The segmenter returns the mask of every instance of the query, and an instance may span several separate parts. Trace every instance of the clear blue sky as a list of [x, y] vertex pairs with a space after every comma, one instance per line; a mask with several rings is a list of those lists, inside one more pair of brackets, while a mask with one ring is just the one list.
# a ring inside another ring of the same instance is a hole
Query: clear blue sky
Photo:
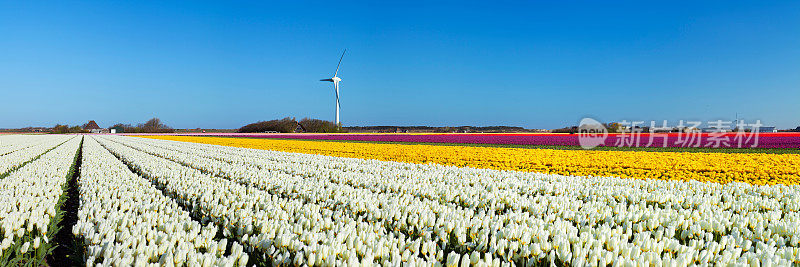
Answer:
[[343, 125], [512, 125], [533, 128], [553, 128], [575, 124], [586, 115], [602, 121], [635, 120], [733, 120], [736, 111], [745, 119], [761, 119], [766, 124], [786, 128], [800, 126], [800, 1], [634, 1], [610, 3], [606, 1], [489, 1], [480, 4], [466, 1], [430, 2], [395, 1], [355, 2], [328, 1], [279, 3], [218, 1], [213, 2], [119, 1], [0, 1], [0, 128], [53, 125], [57, 123], [81, 124], [93, 118], [103, 127], [119, 122], [134, 123], [156, 116], [175, 128], [237, 128], [246, 123], [288, 116], [333, 119], [334, 95], [331, 84], [317, 81], [332, 75], [342, 49], [349, 49], [340, 69]]

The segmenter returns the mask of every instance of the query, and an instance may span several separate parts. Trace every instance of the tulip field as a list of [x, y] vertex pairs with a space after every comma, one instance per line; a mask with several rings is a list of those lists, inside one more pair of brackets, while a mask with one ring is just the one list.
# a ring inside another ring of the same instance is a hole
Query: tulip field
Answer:
[[644, 179], [677, 180], [725, 183], [740, 182], [758, 185], [773, 184], [800, 184], [800, 156], [797, 152], [773, 154], [759, 153], [703, 153], [681, 152], [615, 151], [545, 149], [429, 145], [423, 144], [398, 144], [351, 142], [336, 142], [258, 138], [239, 138], [192, 136], [141, 136], [145, 138], [191, 142], [228, 146], [345, 157], [414, 163], [431, 163], [461, 167], [532, 172], [577, 176], [607, 176]]
[[[800, 266], [800, 191], [797, 154], [663, 154], [626, 151], [525, 151], [450, 147], [435, 148], [352, 145], [311, 144], [293, 140], [253, 141], [226, 138], [157, 136], [149, 138], [114, 135], [0, 135], [0, 224], [2, 257], [0, 265], [68, 265], [57, 261], [67, 257], [56, 248], [74, 252], [72, 265], [101, 266], [612, 266]], [[77, 199], [75, 210], [64, 204]], [[654, 162], [670, 162], [672, 169]]]
[[1, 256], [0, 265], [4, 266], [23, 262], [38, 265], [42, 264], [46, 255], [51, 251], [52, 245], [50, 241], [54, 236], [61, 214], [60, 208], [66, 197], [63, 193], [74, 164], [81, 141], [81, 137], [69, 136], [52, 136], [38, 137], [16, 136], [2, 136], [0, 163], [0, 200], [0, 230], [4, 234], [0, 244]]
[[[480, 133], [446, 134], [421, 133], [417, 134], [365, 134], [354, 133], [321, 134], [305, 133], [301, 134], [289, 133], [196, 133], [183, 135], [190, 136], [209, 136], [249, 138], [292, 139], [315, 140], [356, 141], [379, 142], [420, 143], [438, 143], [461, 144], [545, 146], [580, 147], [579, 134], [541, 133], [502, 133], [484, 134]], [[730, 148], [745, 147], [793, 149], [800, 149], [800, 133], [789, 132], [773, 133], [759, 133], [757, 139], [750, 133], [738, 137], [736, 132], [716, 134], [712, 133], [648, 133], [636, 134], [639, 142], [634, 144], [625, 144], [633, 139], [632, 134], [611, 134], [599, 145], [603, 147], [629, 146], [660, 148], [668, 148], [705, 147], [716, 138], [726, 140], [718, 143], [718, 148]]]

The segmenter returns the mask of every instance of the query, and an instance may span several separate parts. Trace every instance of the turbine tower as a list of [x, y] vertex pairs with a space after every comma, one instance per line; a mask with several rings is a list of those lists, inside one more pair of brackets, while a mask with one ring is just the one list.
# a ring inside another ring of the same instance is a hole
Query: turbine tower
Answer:
[[345, 49], [342, 54], [333, 77], [329, 79], [322, 79], [319, 81], [328, 81], [333, 83], [335, 91], [336, 97], [336, 105], [335, 120], [335, 124], [340, 127], [339, 114], [340, 105], [339, 102], [339, 83], [342, 79], [337, 76], [338, 72], [341, 62], [346, 51], [346, 49]]

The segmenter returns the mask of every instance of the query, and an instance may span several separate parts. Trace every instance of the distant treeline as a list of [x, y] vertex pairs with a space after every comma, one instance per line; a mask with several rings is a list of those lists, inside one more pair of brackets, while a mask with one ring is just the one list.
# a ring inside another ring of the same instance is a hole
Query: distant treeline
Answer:
[[25, 128], [0, 129], [0, 132], [10, 133], [29, 132], [49, 132], [53, 129], [52, 128], [42, 127], [23, 127]]
[[76, 133], [86, 133], [89, 131], [85, 131], [81, 126], [74, 126], [70, 127], [69, 125], [64, 125], [58, 124], [56, 125], [55, 125], [50, 133], [55, 134]]
[[162, 123], [159, 118], [153, 118], [144, 123], [140, 123], [135, 126], [128, 124], [118, 123], [109, 128], [111, 129], [117, 129], [118, 132], [131, 133], [173, 133], [174, 129]]
[[[90, 121], [80, 126], [75, 126], [69, 127], [69, 125], [62, 125], [58, 124], [54, 126], [51, 132], [51, 133], [55, 134], [74, 133], [86, 133], [90, 132], [90, 129], [95, 129], [99, 128], [95, 122], [94, 121]], [[92, 127], [90, 128], [91, 125]]]
[[[622, 131], [622, 125], [618, 123], [603, 123], [602, 126], [610, 133], [618, 133]], [[578, 126], [569, 126], [571, 127], [566, 127], [562, 128], [554, 129], [551, 130], [552, 133], [569, 133], [571, 134], [578, 133], [580, 130]], [[645, 127], [644, 133], [645, 132], [649, 131], [649, 127]]]
[[[146, 122], [138, 124], [135, 126], [119, 123], [112, 126], [108, 129], [116, 129], [118, 133], [171, 133], [175, 131], [172, 128], [162, 123], [159, 118], [152, 118]], [[91, 122], [80, 126], [73, 126], [57, 124], [57, 125], [53, 127], [50, 133], [54, 134], [77, 133], [90, 133], [89, 127]], [[95, 123], [95, 127], [100, 128]]]
[[238, 130], [239, 133], [252, 133], [275, 132], [285, 133], [300, 132], [325, 133], [330, 133], [345, 132], [343, 128], [329, 121], [307, 118], [298, 121], [293, 117], [287, 117], [279, 120], [262, 121], [245, 125]]
[[420, 132], [443, 133], [498, 133], [533, 132], [538, 132], [539, 130], [526, 129], [522, 127], [506, 126], [469, 126], [447, 127], [415, 126], [356, 126], [352, 127], [345, 127], [350, 132], [376, 132], [380, 133], [399, 132]]

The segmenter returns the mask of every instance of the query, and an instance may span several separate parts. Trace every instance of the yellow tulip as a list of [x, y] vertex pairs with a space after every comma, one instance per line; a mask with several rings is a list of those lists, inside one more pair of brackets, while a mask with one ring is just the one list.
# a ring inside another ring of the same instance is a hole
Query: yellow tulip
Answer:
[[800, 154], [727, 153], [663, 152], [637, 151], [607, 151], [539, 149], [461, 146], [375, 143], [241, 138], [185, 136], [140, 136], [146, 138], [201, 143], [237, 147], [323, 155], [415, 163], [434, 163], [453, 166], [546, 173], [563, 175], [602, 176], [611, 176], [633, 178], [676, 180], [694, 180], [720, 183], [741, 182], [759, 185], [790, 184], [800, 184]]

